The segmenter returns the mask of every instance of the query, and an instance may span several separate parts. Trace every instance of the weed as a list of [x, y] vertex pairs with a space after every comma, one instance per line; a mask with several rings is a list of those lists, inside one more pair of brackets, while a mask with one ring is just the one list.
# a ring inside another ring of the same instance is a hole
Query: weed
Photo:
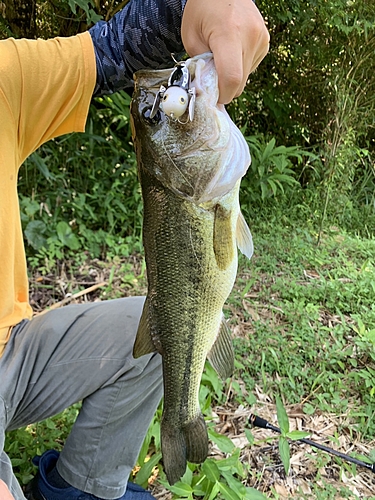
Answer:
[[243, 204], [258, 203], [272, 197], [278, 197], [290, 191], [298, 185], [293, 168], [295, 163], [300, 164], [307, 158], [311, 159], [314, 155], [296, 146], [287, 147], [285, 146], [276, 146], [276, 140], [273, 138], [268, 141], [262, 136], [245, 136], [251, 151], [252, 160], [249, 170], [243, 180], [241, 187]]

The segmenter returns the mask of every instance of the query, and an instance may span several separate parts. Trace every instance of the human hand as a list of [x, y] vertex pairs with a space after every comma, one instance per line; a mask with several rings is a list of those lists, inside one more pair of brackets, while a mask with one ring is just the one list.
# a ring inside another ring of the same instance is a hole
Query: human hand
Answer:
[[216, 69], [218, 74], [219, 90], [219, 103], [226, 104], [241, 94], [245, 86], [249, 74], [255, 70], [267, 53], [269, 48], [269, 35], [261, 14], [252, 0], [187, 0], [182, 19], [181, 34], [184, 47], [190, 57], [209, 51], [213, 53]]
[[9, 490], [6, 484], [0, 479], [0, 499], [3, 500], [15, 500], [14, 498], [9, 491]]

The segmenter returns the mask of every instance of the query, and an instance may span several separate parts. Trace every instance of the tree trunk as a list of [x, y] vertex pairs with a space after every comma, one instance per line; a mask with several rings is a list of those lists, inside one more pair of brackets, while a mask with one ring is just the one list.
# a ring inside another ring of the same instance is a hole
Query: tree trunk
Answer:
[[36, 15], [36, 0], [4, 0], [5, 8], [5, 14], [4, 16], [14, 37], [19, 38], [23, 37], [28, 38], [37, 38]]

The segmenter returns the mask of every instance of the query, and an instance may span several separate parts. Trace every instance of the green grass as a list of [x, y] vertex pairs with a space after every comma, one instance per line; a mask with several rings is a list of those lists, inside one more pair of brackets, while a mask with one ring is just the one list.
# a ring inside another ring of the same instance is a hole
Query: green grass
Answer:
[[[361, 412], [370, 419], [375, 409], [373, 398], [375, 390], [374, 364], [375, 360], [375, 281], [374, 277], [375, 255], [375, 239], [364, 239], [333, 228], [325, 234], [318, 247], [315, 231], [293, 225], [271, 225], [266, 222], [254, 226], [253, 231], [256, 251], [251, 263], [241, 262], [236, 292], [232, 296], [232, 303], [242, 314], [244, 336], [235, 342], [238, 354], [245, 353], [243, 361], [247, 366], [244, 375], [249, 389], [261, 382], [266, 392], [282, 394], [285, 401], [291, 404], [306, 400], [306, 412], [316, 407], [324, 411], [346, 411], [350, 401], [358, 401], [352, 417], [361, 435], [371, 438], [375, 435], [375, 423], [353, 415]], [[250, 279], [252, 284], [248, 294], [243, 297], [241, 293]]]
[[[258, 216], [251, 225], [256, 251], [251, 261], [240, 258], [237, 282], [225, 309], [235, 335], [237, 366], [229, 392], [209, 366], [203, 378], [201, 400], [213, 439], [217, 438], [210, 408], [229, 403], [235, 407], [241, 404], [250, 408], [256, 401], [255, 385], [273, 401], [280, 397], [285, 406], [301, 403], [306, 416], [318, 412], [348, 415], [346, 432], [352, 432], [365, 443], [375, 438], [375, 281], [374, 277], [375, 255], [375, 238], [359, 236], [336, 227], [328, 227], [317, 246], [318, 234], [313, 225], [295, 217], [269, 217], [263, 220]], [[236, 500], [264, 498], [250, 487], [260, 482], [260, 475], [242, 460], [237, 449], [224, 437], [216, 443], [226, 461], [210, 459], [202, 466], [191, 466], [183, 480], [173, 488], [174, 498], [232, 499]], [[61, 448], [77, 413], [77, 407], [72, 407], [53, 419], [8, 434], [6, 447], [21, 483], [27, 482], [35, 471], [29, 462], [32, 456], [51, 447]], [[140, 293], [144, 291], [144, 266], [138, 265], [137, 276], [132, 280], [132, 269], [114, 254], [112, 259], [103, 264], [109, 275], [108, 286], [104, 288], [102, 298], [119, 297], [122, 292]], [[160, 408], [146, 440], [140, 459], [140, 471], [134, 479], [143, 485], [160, 459], [159, 423]], [[335, 499], [338, 493], [327, 478], [319, 477], [320, 466], [328, 461], [326, 454], [313, 454], [311, 460], [316, 466], [316, 481], [312, 482], [315, 499]], [[340, 494], [342, 498], [357, 498], [343, 483]], [[277, 493], [272, 488], [265, 490], [268, 497], [278, 499]], [[165, 477], [159, 463], [159, 478], [165, 485]], [[246, 431], [250, 444], [253, 439], [250, 432]], [[299, 498], [313, 498], [302, 494]]]

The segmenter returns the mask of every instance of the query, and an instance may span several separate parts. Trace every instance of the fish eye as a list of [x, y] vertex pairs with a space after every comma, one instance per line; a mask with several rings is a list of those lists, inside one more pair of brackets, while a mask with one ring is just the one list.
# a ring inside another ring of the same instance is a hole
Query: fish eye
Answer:
[[181, 104], [185, 104], [186, 100], [185, 98], [181, 96], [180, 98], [180, 102]]
[[155, 116], [154, 114], [153, 118], [150, 118], [152, 108], [150, 107], [146, 107], [142, 112], [142, 118], [150, 125], [157, 125], [161, 120], [161, 112], [158, 110], [157, 109]]

